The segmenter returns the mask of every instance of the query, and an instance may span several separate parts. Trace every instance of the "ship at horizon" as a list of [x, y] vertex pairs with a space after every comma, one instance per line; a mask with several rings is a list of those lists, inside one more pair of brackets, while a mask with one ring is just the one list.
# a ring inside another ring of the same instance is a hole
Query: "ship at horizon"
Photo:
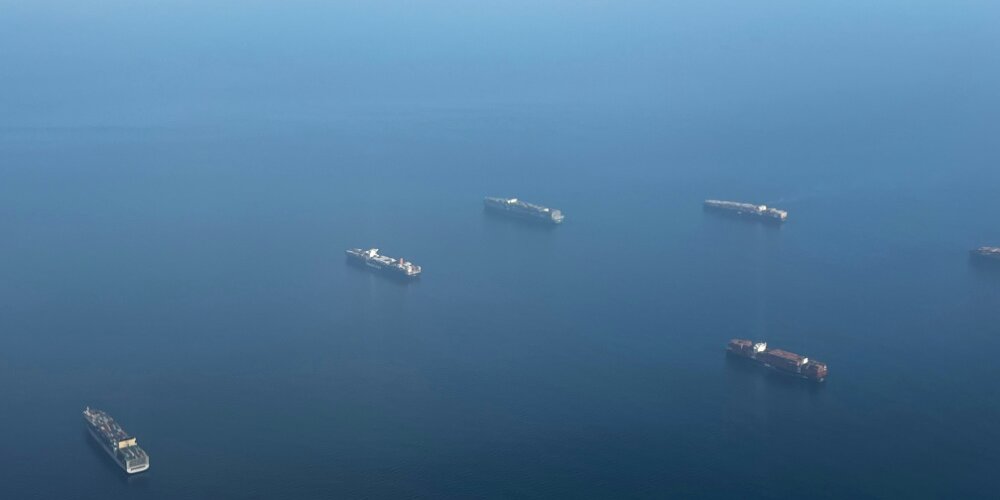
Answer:
[[110, 455], [113, 460], [129, 474], [138, 473], [149, 469], [149, 458], [146, 452], [138, 446], [136, 438], [127, 433], [110, 415], [103, 411], [86, 407], [83, 413], [84, 420], [91, 435], [106, 452]]
[[823, 382], [827, 376], [828, 370], [825, 363], [794, 353], [779, 349], [769, 349], [766, 342], [755, 342], [744, 339], [731, 339], [727, 346], [727, 354], [750, 360], [779, 373], [798, 377], [817, 382]]
[[788, 216], [788, 211], [778, 209], [762, 204], [755, 204], [739, 202], [709, 199], [704, 201], [703, 206], [706, 211], [711, 211], [729, 215], [748, 218], [766, 222], [779, 224], [785, 222]]
[[379, 254], [379, 248], [373, 248], [365, 249], [357, 248], [345, 250], [348, 261], [376, 271], [380, 271], [395, 277], [410, 279], [418, 277], [422, 271], [421, 266], [415, 264], [407, 261], [401, 258], [394, 258]]
[[564, 216], [560, 210], [554, 209], [512, 198], [486, 197], [484, 200], [484, 207], [489, 211], [499, 214], [535, 221], [551, 224], [561, 224], [564, 220]]

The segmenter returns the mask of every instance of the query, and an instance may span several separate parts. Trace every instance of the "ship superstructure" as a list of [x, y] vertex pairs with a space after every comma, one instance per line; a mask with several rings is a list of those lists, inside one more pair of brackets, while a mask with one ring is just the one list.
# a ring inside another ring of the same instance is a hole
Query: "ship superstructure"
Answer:
[[788, 212], [761, 204], [756, 204], [708, 199], [704, 201], [704, 210], [713, 211], [750, 218], [767, 222], [781, 223], [786, 221], [788, 216]]
[[731, 339], [727, 346], [727, 353], [754, 361], [766, 367], [782, 373], [796, 376], [818, 382], [824, 381], [828, 373], [827, 364], [794, 353], [779, 349], [769, 349], [766, 342], [755, 342], [743, 339]]
[[486, 197], [484, 200], [484, 205], [486, 209], [498, 213], [520, 218], [532, 220], [553, 224], [561, 224], [564, 220], [564, 216], [560, 210], [548, 208], [543, 206], [522, 201], [517, 198]]
[[363, 265], [374, 270], [382, 271], [398, 277], [409, 278], [414, 278], [420, 275], [422, 268], [418, 265], [400, 258], [394, 258], [379, 254], [379, 250], [376, 248], [365, 249], [356, 248], [346, 250], [346, 254], [349, 261]]
[[85, 422], [91, 435], [101, 446], [127, 473], [132, 474], [144, 471], [149, 468], [149, 458], [146, 452], [138, 446], [136, 438], [127, 433], [112, 417], [103, 411], [88, 407], [82, 412]]
[[1000, 247], [995, 247], [983, 246], [971, 251], [971, 257], [987, 261], [992, 261], [1000, 263]]

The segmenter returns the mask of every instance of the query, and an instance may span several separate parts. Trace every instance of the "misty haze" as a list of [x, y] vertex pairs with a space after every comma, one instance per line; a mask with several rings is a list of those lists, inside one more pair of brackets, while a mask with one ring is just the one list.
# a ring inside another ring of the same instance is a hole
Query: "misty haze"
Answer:
[[1000, 461], [1000, 205], [1000, 2], [879, 0], [860, 2], [670, 0], [356, 1], [0, 1], [0, 456], [0, 499], [657, 498], [750, 499], [996, 499]]

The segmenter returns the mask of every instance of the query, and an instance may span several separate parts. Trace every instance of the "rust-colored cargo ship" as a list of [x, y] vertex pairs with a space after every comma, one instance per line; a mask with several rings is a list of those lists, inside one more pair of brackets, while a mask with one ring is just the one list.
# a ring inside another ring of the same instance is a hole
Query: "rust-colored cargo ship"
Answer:
[[731, 339], [727, 346], [727, 354], [749, 359], [778, 372], [803, 378], [817, 382], [823, 382], [827, 375], [827, 367], [825, 363], [790, 352], [779, 349], [768, 349], [766, 342], [755, 342], [743, 339]]

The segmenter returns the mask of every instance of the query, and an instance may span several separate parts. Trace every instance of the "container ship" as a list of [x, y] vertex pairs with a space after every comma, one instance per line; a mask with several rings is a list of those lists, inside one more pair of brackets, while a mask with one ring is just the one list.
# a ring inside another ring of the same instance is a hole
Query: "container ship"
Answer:
[[133, 474], [147, 470], [149, 466], [149, 458], [146, 452], [137, 445], [136, 438], [130, 435], [109, 415], [103, 411], [87, 407], [83, 412], [85, 422], [91, 435], [112, 458], [117, 463], [129, 474]]
[[761, 221], [775, 223], [782, 223], [786, 221], [788, 215], [787, 211], [782, 210], [762, 205], [729, 201], [715, 200], [710, 199], [704, 201], [703, 205], [705, 210], [754, 219]]
[[396, 259], [379, 254], [379, 250], [376, 248], [365, 249], [355, 248], [346, 250], [346, 254], [349, 262], [355, 263], [377, 271], [381, 271], [390, 275], [401, 278], [410, 279], [419, 276], [422, 271], [421, 266], [416, 265], [401, 258]]
[[984, 246], [970, 251], [971, 257], [977, 260], [994, 262], [1000, 265], [1000, 247], [992, 247]]
[[559, 224], [563, 222], [564, 216], [560, 210], [550, 208], [522, 201], [516, 198], [509, 198], [487, 197], [484, 200], [484, 205], [487, 210], [497, 213], [519, 218], [537, 221], [552, 224]]
[[766, 342], [754, 342], [743, 339], [731, 339], [727, 346], [727, 353], [739, 357], [748, 359], [781, 373], [795, 376], [817, 382], [823, 382], [827, 376], [827, 365], [822, 362], [780, 349], [769, 349]]

